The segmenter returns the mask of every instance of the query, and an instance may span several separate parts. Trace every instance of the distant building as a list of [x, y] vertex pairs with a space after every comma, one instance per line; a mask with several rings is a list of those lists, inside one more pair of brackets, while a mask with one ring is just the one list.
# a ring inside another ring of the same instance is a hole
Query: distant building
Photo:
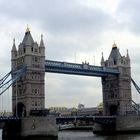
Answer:
[[78, 109], [82, 109], [86, 107], [84, 105], [79, 103], [78, 105]]
[[50, 114], [55, 114], [53, 115], [57, 114], [57, 115], [62, 113], [63, 112], [67, 112], [68, 109], [65, 107], [50, 107], [49, 110]]
[[77, 110], [79, 109], [74, 108], [70, 108], [66, 110], [65, 111], [61, 112], [61, 116], [75, 116], [77, 114]]
[[90, 108], [86, 108], [80, 109], [77, 111], [77, 115], [80, 116], [89, 116], [100, 115], [103, 113], [97, 109], [99, 108], [93, 107]]

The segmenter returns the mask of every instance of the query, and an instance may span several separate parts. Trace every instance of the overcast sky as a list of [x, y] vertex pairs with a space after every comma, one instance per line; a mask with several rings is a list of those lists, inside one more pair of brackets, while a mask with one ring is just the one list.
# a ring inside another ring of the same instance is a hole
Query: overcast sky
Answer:
[[[46, 59], [80, 63], [86, 60], [91, 64], [100, 65], [101, 53], [104, 52], [104, 58], [107, 59], [111, 51], [114, 40], [119, 48], [122, 55], [126, 55], [126, 51], [128, 48], [131, 60], [132, 72], [132, 76], [140, 86], [140, 15], [139, 17], [140, 9], [140, 1], [136, 0], [35, 0], [0, 0], [0, 72], [0, 77], [9, 72], [11, 64], [10, 60], [12, 55], [10, 53], [14, 37], [16, 41], [16, 45], [17, 47], [24, 37], [26, 26], [28, 24], [30, 28], [33, 39], [39, 43], [41, 34], [43, 34], [46, 51]], [[58, 74], [45, 73], [46, 107], [55, 106], [77, 107], [78, 103], [82, 103], [87, 107], [97, 106], [102, 100], [102, 92], [101, 79], [94, 77], [87, 77]], [[11, 103], [10, 102], [11, 98], [10, 91], [7, 91], [7, 96], [6, 94], [0, 97], [1, 102], [9, 102], [1, 105], [1, 110], [5, 105], [5, 108], [10, 108]], [[134, 101], [140, 102], [140, 95], [132, 88]]]

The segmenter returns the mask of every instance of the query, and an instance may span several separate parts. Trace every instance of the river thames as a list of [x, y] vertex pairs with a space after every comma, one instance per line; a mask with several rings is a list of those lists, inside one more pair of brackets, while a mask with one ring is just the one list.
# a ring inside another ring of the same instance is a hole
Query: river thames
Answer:
[[[95, 135], [91, 132], [93, 131], [59, 131], [58, 135], [58, 139], [56, 140], [140, 140], [140, 134], [127, 134], [119, 135], [103, 136]], [[44, 138], [38, 137], [40, 138], [35, 138], [31, 139], [31, 138], [28, 140], [55, 140], [51, 138]], [[2, 140], [1, 136], [0, 139], [1, 140]]]

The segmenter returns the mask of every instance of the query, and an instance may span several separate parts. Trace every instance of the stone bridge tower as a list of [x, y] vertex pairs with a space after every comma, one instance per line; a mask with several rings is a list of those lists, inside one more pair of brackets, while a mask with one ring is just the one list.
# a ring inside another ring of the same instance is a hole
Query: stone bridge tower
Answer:
[[117, 45], [114, 43], [109, 57], [108, 60], [105, 61], [103, 55], [102, 56], [101, 62], [101, 66], [106, 67], [116, 68], [119, 70], [120, 74], [116, 76], [112, 75], [108, 75], [107, 77], [102, 77], [102, 83], [103, 97], [103, 101], [104, 115], [124, 115], [132, 110], [132, 106], [131, 87], [131, 73], [130, 60], [129, 55], [127, 50], [127, 56], [121, 56], [121, 55], [118, 48], [117, 49]]
[[12, 49], [11, 54], [11, 63], [12, 70], [18, 70], [21, 65], [26, 64], [27, 66], [27, 70], [25, 75], [21, 78], [19, 80], [16, 84], [12, 86], [12, 108], [14, 115], [23, 116], [29, 116], [29, 114], [30, 110], [43, 109], [45, 108], [45, 101], [44, 86], [45, 66], [45, 48], [43, 40], [43, 36], [41, 34], [41, 40], [39, 46], [36, 41], [35, 43], [31, 35], [29, 28], [27, 27], [23, 40], [19, 45], [16, 49], [15, 40], [14, 40]]

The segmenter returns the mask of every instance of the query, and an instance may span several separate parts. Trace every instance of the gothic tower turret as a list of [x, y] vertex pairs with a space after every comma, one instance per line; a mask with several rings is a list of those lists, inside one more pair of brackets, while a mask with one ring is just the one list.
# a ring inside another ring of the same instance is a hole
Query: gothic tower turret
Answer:
[[30, 110], [43, 109], [45, 108], [45, 99], [44, 86], [45, 66], [45, 47], [42, 39], [40, 46], [33, 40], [29, 27], [27, 27], [23, 40], [19, 45], [18, 48], [18, 50], [16, 50], [15, 43], [13, 44], [12, 53], [12, 69], [16, 70], [20, 68], [20, 66], [25, 64], [27, 65], [27, 69], [26, 73], [16, 84], [12, 86], [12, 106], [13, 112], [19, 116], [23, 116], [24, 115], [29, 116], [30, 112]]
[[102, 52], [101, 65], [101, 66], [105, 66], [105, 60], [104, 62], [103, 52]]
[[126, 56], [122, 56], [119, 51], [116, 44], [114, 43], [112, 47], [112, 49], [108, 59], [104, 62], [105, 66], [105, 67], [109, 67], [116, 68], [119, 70], [120, 74], [115, 76], [113, 75], [109, 75], [106, 77], [102, 77], [103, 96], [104, 115], [124, 115], [128, 112], [132, 110], [132, 106], [131, 87], [131, 74], [130, 59], [127, 50], [127, 54]]
[[12, 67], [11, 65], [12, 69], [13, 70], [14, 70], [16, 66], [16, 61], [17, 51], [15, 43], [15, 39], [13, 39], [13, 44], [11, 52], [11, 59], [12, 65], [11, 63]]
[[40, 49], [39, 47], [40, 52], [44, 57], [45, 55], [45, 48], [43, 39], [43, 35], [41, 35], [40, 47], [39, 45]]

